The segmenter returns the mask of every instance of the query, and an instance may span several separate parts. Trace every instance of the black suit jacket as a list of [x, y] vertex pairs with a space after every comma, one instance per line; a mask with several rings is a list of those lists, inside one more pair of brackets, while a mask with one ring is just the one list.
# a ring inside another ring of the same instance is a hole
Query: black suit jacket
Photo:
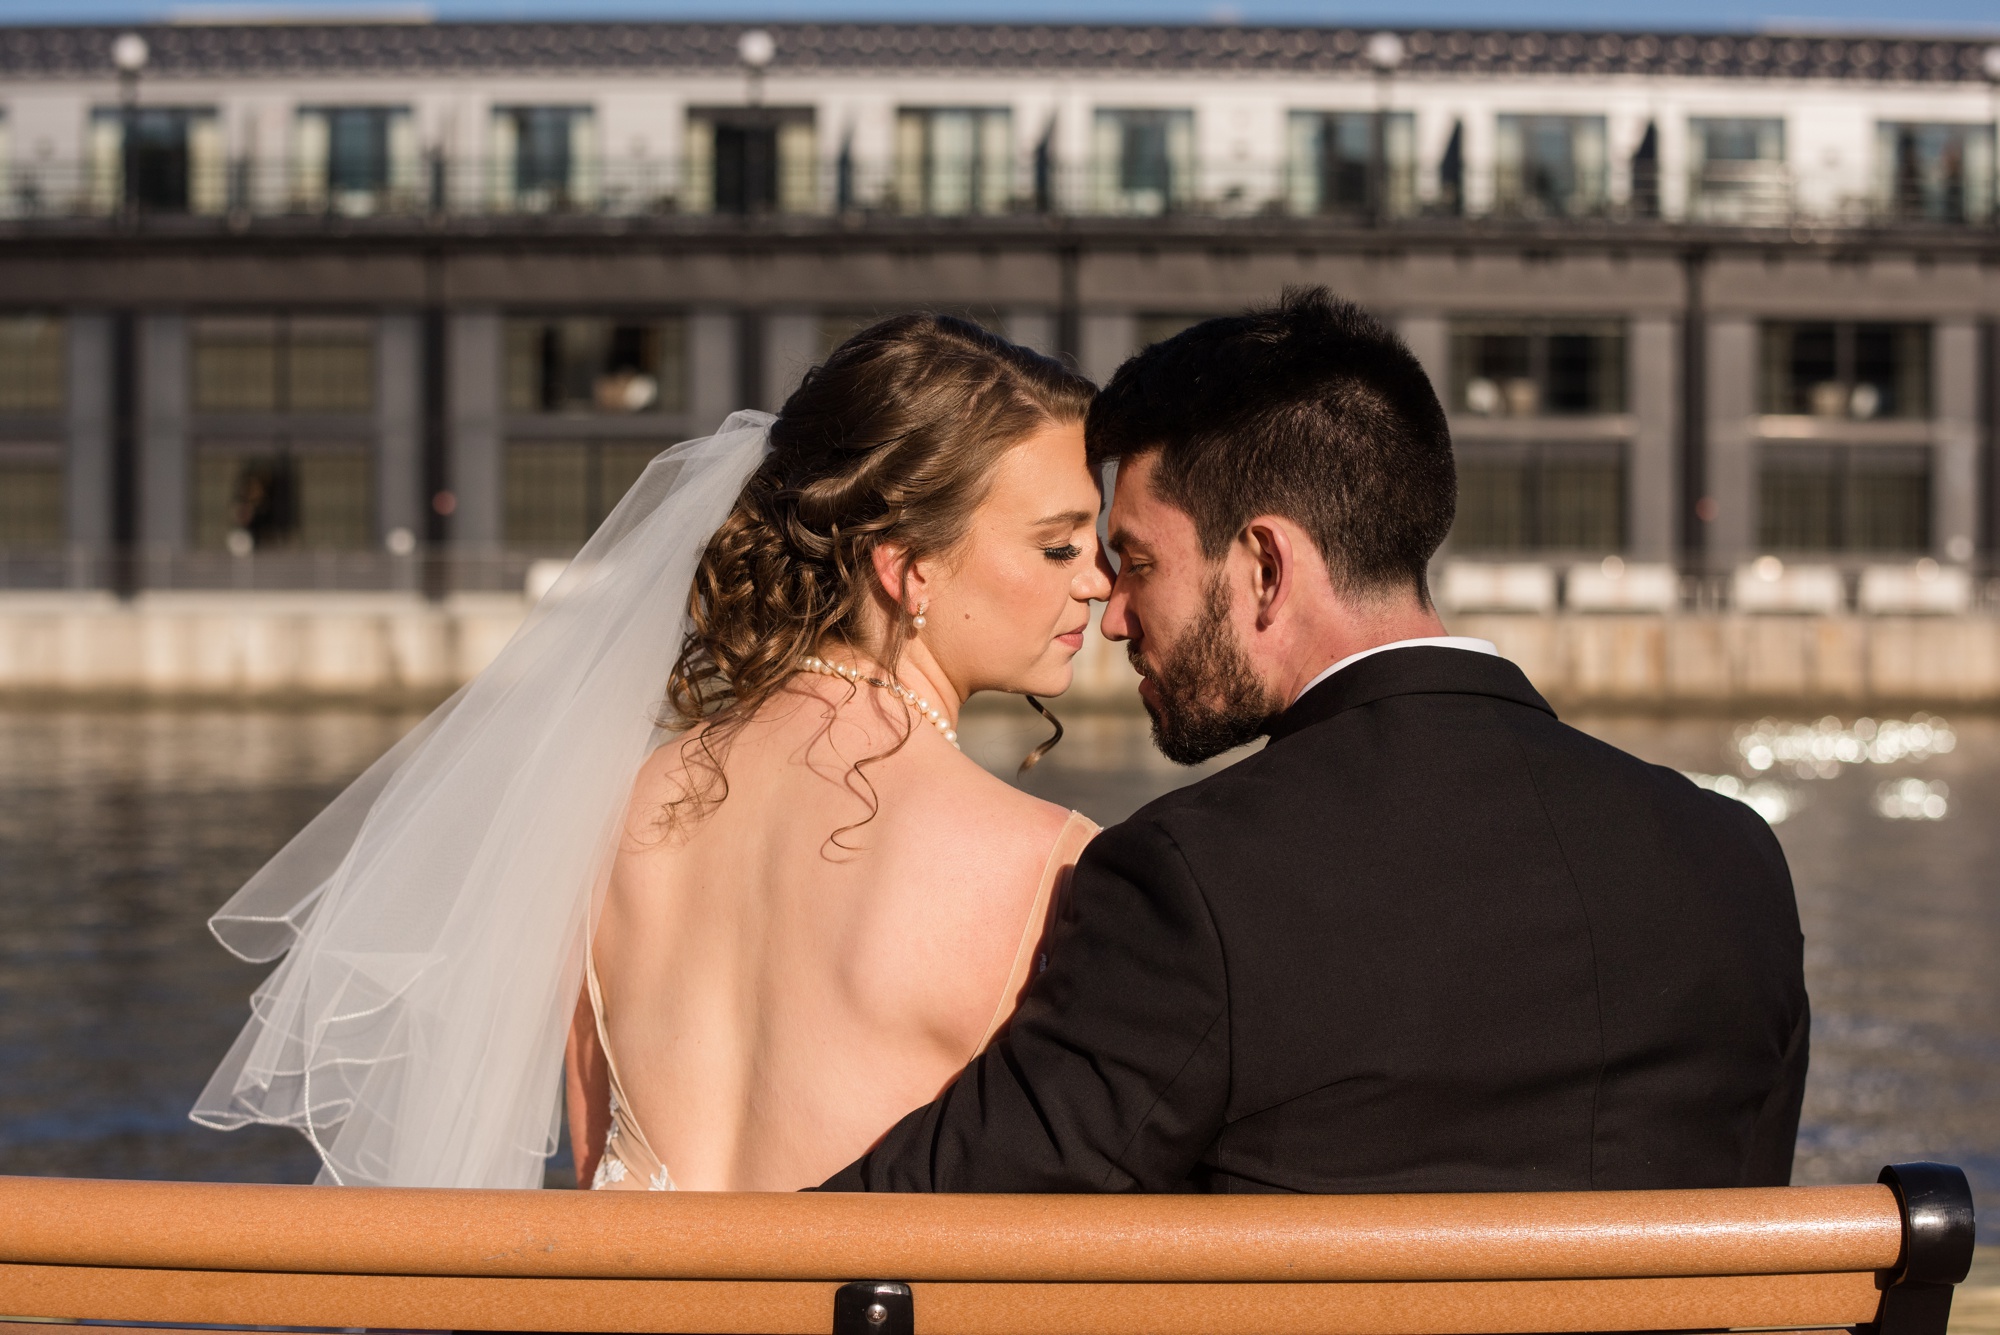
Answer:
[[1277, 719], [1262, 753], [1155, 802], [1095, 839], [1081, 858], [1042, 973], [1006, 1031], [936, 1102], [909, 1115], [826, 1190], [1401, 1192], [1780, 1185], [1788, 1182], [1807, 1062], [1808, 1013], [1797, 912], [1786, 864], [1772, 832], [1750, 809], [1563, 725], [1511, 662], [1462, 650], [1421, 646], [1377, 654], [1333, 675]]

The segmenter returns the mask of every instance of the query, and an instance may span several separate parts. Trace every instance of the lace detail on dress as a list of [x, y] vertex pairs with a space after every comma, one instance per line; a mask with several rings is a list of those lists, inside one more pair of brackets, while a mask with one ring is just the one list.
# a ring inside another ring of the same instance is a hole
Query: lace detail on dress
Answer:
[[[593, 1191], [617, 1186], [627, 1181], [631, 1171], [619, 1147], [622, 1136], [621, 1117], [623, 1111], [615, 1083], [609, 1095], [609, 1123], [602, 1152], [592, 1183]], [[677, 1189], [664, 1165], [659, 1165], [647, 1180], [647, 1189], [654, 1191], [672, 1191]], [[644, 1150], [642, 1144], [634, 1147]]]

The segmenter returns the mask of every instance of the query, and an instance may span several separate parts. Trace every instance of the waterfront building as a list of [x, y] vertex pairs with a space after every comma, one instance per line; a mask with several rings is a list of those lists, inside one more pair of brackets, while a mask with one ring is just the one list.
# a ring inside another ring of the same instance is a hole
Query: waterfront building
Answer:
[[958, 311], [1103, 377], [1144, 344], [1297, 283], [1324, 283], [1394, 321], [1430, 370], [1452, 414], [1463, 491], [1444, 590], [1458, 605], [1904, 610], [1977, 604], [1994, 557], [2000, 394], [2000, 233], [1994, 176], [2000, 45], [1928, 36], [1049, 25], [279, 22], [0, 29], [0, 586], [62, 588], [518, 588], [530, 561], [572, 553], [654, 452], [744, 406], [775, 408], [808, 364], [871, 317], [917, 307]]

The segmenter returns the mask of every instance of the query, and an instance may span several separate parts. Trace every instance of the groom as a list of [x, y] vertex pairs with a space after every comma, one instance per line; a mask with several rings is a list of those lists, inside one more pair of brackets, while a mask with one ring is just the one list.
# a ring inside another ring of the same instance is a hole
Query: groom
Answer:
[[1125, 363], [1091, 411], [1087, 435], [1094, 458], [1120, 462], [1109, 527], [1120, 570], [1102, 625], [1128, 644], [1162, 751], [1189, 764], [1266, 735], [1261, 753], [1157, 801], [1098, 837], [1078, 863], [1048, 959], [1006, 1032], [932, 1104], [909, 1115], [825, 1189], [911, 1191], [1402, 1192], [1781, 1185], [1788, 1182], [1806, 1069], [1808, 1017], [1796, 907], [1780, 846], [1753, 811], [1563, 725], [1519, 670], [1484, 641], [1448, 636], [1427, 597], [1426, 566], [1452, 522], [1456, 482], [1446, 418], [1421, 368], [1397, 337], [1354, 306], [1309, 289], [1249, 315], [1207, 321]]

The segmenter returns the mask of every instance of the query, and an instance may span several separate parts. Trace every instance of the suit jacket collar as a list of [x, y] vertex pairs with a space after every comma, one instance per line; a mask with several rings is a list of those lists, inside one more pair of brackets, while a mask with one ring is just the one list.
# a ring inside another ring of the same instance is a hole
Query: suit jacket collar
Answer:
[[1350, 709], [1395, 696], [1423, 694], [1463, 694], [1488, 696], [1535, 708], [1554, 716], [1554, 711], [1515, 664], [1503, 658], [1459, 649], [1427, 646], [1398, 649], [1370, 656], [1338, 672], [1313, 687], [1270, 723], [1266, 733], [1273, 742]]

